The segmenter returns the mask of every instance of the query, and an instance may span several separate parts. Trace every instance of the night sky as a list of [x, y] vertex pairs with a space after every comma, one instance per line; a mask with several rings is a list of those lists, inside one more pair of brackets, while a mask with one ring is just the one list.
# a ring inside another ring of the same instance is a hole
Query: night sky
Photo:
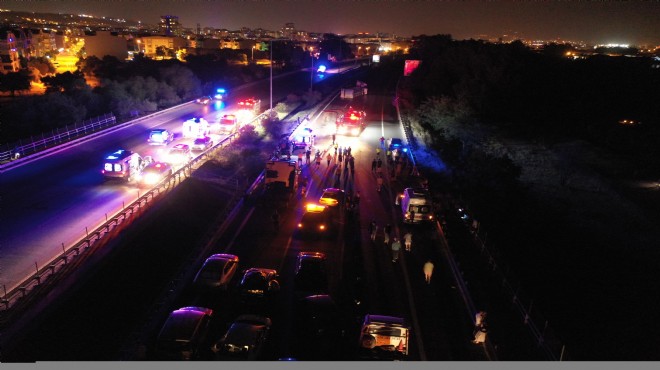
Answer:
[[177, 15], [184, 27], [194, 28], [198, 25], [234, 30], [244, 26], [252, 28], [279, 29], [287, 22], [293, 22], [296, 28], [311, 32], [330, 32], [340, 34], [363, 32], [385, 32], [400, 36], [450, 34], [456, 39], [496, 37], [507, 35], [528, 39], [582, 41], [592, 44], [617, 43], [637, 45], [660, 45], [660, 1], [575, 1], [484, 1], [392, 0], [242, 0], [15, 0], [0, 0], [0, 9], [80, 14], [139, 20], [145, 23], [157, 24], [161, 15]]

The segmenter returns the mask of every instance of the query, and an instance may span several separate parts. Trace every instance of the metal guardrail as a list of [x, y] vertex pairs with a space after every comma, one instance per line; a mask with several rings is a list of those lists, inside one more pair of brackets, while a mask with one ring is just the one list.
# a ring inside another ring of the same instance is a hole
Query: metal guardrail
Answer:
[[56, 146], [96, 131], [112, 126], [116, 125], [116, 117], [111, 113], [84, 121], [80, 123], [74, 123], [72, 128], [68, 125], [63, 128], [54, 129], [47, 137], [44, 132], [38, 138], [31, 137], [29, 141], [20, 141], [8, 144], [4, 144], [5, 150], [0, 152], [0, 163], [13, 161], [51, 147]]
[[[530, 334], [548, 360], [561, 361], [566, 358], [566, 348], [559, 339], [548, 326], [548, 322], [537, 310], [532, 313], [533, 301], [530, 300], [528, 307], [524, 305], [520, 296], [520, 288], [514, 289], [504, 271], [498, 265], [496, 259], [479, 235], [478, 229], [473, 232], [474, 240], [487, 260], [493, 272], [499, 280], [503, 289], [510, 297], [515, 309], [520, 315]], [[467, 284], [464, 279], [458, 265], [451, 254], [449, 247], [447, 245], [447, 259], [459, 289], [471, 314], [471, 318], [475, 317], [477, 311], [467, 289]], [[398, 118], [402, 124], [404, 133], [409, 144], [414, 143], [410, 122], [404, 123], [400, 112], [397, 95], [395, 102]], [[487, 337], [485, 344], [491, 353], [496, 353], [493, 342]], [[416, 170], [416, 165], [413, 147], [410, 147], [410, 157]], [[440, 223], [436, 221], [438, 232], [445, 237]], [[535, 322], [543, 322], [542, 329]]]
[[[127, 206], [123, 206], [120, 211], [108, 218], [106, 213], [107, 221], [91, 232], [86, 231], [85, 235], [79, 241], [68, 247], [62, 246], [62, 253], [40, 267], [35, 261], [35, 272], [29, 276], [15, 288], [8, 291], [3, 284], [3, 294], [0, 300], [0, 326], [6, 324], [16, 311], [21, 312], [29, 300], [27, 296], [47, 291], [46, 286], [52, 284], [45, 284], [49, 278], [60, 275], [69, 270], [69, 266], [80, 257], [87, 256], [106, 236], [113, 235], [117, 229], [153, 203], [161, 194], [167, 193], [191, 174], [193, 170], [206, 161], [209, 156], [214, 154], [221, 149], [229, 145], [239, 133], [234, 133], [195, 158]], [[259, 119], [261, 115], [254, 118], [254, 120]]]

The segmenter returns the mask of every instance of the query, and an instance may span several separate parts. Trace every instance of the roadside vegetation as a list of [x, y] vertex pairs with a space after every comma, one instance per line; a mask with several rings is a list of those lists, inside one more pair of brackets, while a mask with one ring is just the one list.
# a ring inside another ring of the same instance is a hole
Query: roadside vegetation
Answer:
[[[660, 218], [659, 198], [655, 187], [643, 187], [643, 180], [657, 174], [660, 131], [660, 112], [658, 108], [660, 70], [653, 59], [598, 55], [576, 60], [566, 58], [566, 48], [552, 45], [540, 52], [534, 52], [518, 42], [498, 45], [474, 41], [454, 41], [448, 35], [420, 36], [407, 59], [421, 59], [420, 67], [409, 77], [402, 79], [399, 88], [399, 101], [406, 123], [411, 126], [418, 150], [439, 153], [442, 165], [427, 166], [427, 172], [436, 178], [430, 182], [436, 193], [447, 194], [465, 204], [487, 233], [488, 245], [501, 255], [534, 303], [534, 307], [549, 317], [549, 325], [564, 336], [568, 351], [577, 359], [613, 360], [658, 359], [642, 346], [621, 346], [619, 342], [640, 343], [653, 341], [645, 332], [643, 316], [652, 312], [649, 292], [660, 289], [656, 268], [660, 258], [655, 244], [659, 237], [655, 226]], [[587, 340], [584, 333], [593, 338], [618, 337], [619, 341]], [[609, 324], [594, 327], [595, 321]]]

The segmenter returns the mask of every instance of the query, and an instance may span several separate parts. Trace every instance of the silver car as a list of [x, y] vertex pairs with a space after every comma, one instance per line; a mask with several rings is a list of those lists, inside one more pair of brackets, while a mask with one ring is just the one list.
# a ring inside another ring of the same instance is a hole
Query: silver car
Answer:
[[196, 286], [201, 287], [227, 290], [228, 287], [237, 269], [239, 261], [238, 256], [230, 254], [214, 254], [208, 257], [194, 278], [193, 282]]

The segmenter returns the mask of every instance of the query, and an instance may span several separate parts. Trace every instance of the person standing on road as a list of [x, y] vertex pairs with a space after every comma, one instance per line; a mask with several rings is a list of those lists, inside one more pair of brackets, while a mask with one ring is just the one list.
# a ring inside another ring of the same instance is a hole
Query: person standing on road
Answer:
[[375, 220], [372, 220], [371, 224], [370, 225], [370, 237], [372, 241], [375, 241], [378, 228], [378, 226]]
[[374, 174], [376, 172], [377, 162], [376, 158], [374, 158], [372, 162], [371, 169]]
[[404, 241], [405, 249], [408, 253], [409, 252], [411, 251], [412, 238], [412, 235], [410, 231], [408, 231], [403, 237]]
[[275, 231], [276, 233], [279, 229], [279, 224], [280, 218], [279, 214], [277, 210], [275, 210], [272, 215], [272, 219]]
[[307, 149], [305, 153], [306, 159], [306, 164], [308, 165], [310, 164], [311, 156], [311, 150], [309, 149]]
[[377, 190], [380, 194], [383, 184], [383, 180], [382, 176], [379, 176], [377, 180]]
[[396, 262], [398, 259], [401, 247], [401, 244], [397, 237], [394, 237], [393, 240], [391, 247], [392, 253], [392, 262]]
[[336, 136], [335, 134], [332, 134], [332, 143], [334, 146], [335, 142]]
[[423, 266], [423, 272], [425, 276], [425, 280], [427, 284], [430, 284], [434, 268], [434, 265], [430, 259], [426, 261], [426, 262]]
[[384, 243], [389, 245], [390, 237], [392, 229], [391, 225], [388, 222], [384, 228]]
[[327, 160], [327, 165], [329, 168], [331, 161], [332, 157], [330, 153], [328, 153], [326, 158]]

